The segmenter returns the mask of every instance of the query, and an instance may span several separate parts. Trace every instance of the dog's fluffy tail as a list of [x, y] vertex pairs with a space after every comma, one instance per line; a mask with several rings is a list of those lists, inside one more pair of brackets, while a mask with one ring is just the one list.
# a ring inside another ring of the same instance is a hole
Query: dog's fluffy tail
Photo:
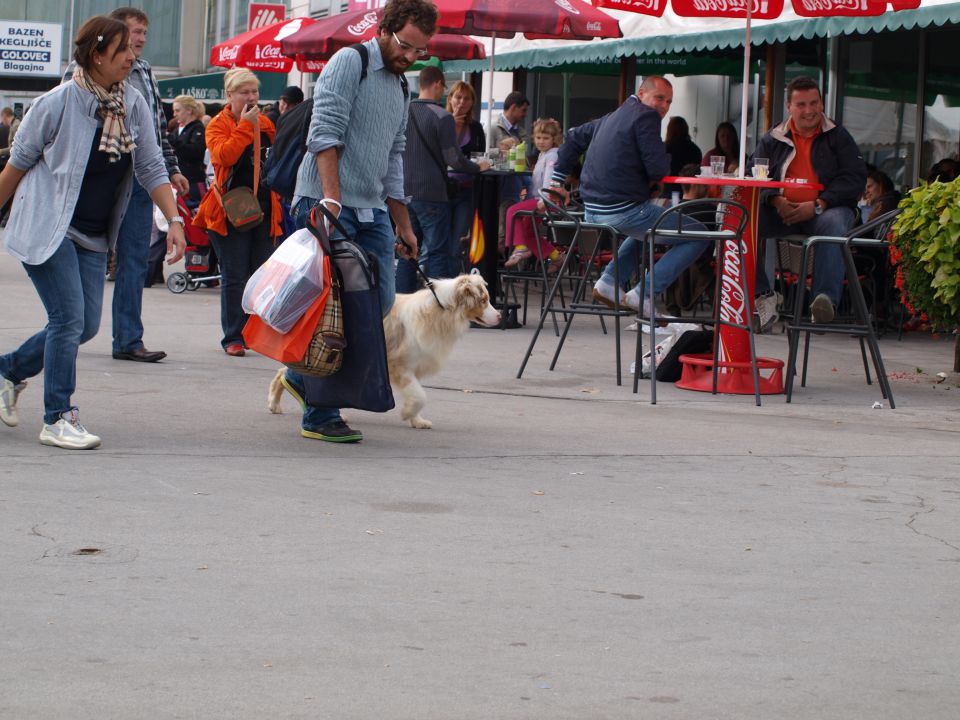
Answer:
[[281, 380], [284, 375], [286, 368], [282, 366], [276, 373], [269, 386], [267, 402], [267, 406], [270, 412], [276, 414], [282, 414], [281, 400], [284, 390]]

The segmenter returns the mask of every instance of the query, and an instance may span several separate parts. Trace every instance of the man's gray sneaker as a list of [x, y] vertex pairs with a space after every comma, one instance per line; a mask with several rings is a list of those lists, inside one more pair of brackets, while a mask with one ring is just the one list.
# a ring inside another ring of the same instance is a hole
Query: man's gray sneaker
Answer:
[[6, 378], [2, 378], [2, 384], [0, 384], [0, 420], [8, 426], [13, 427], [18, 426], [19, 420], [16, 404], [19, 395], [26, 387], [28, 383], [22, 382], [16, 384]]
[[60, 418], [55, 424], [44, 424], [39, 437], [41, 444], [68, 449], [92, 449], [98, 447], [101, 443], [101, 438], [87, 431], [79, 422], [78, 410], [74, 408], [67, 412], [62, 413]]
[[832, 322], [835, 316], [835, 308], [829, 297], [821, 292], [812, 302], [810, 306], [812, 322], [822, 324]]
[[778, 302], [778, 297], [776, 293], [771, 292], [755, 298], [753, 324], [755, 333], [762, 334], [768, 332], [775, 322], [780, 318], [777, 310]]

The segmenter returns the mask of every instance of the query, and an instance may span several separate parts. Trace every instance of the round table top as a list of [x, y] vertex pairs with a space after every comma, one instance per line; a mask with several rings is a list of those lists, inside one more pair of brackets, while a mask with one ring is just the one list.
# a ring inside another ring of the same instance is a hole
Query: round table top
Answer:
[[756, 188], [786, 188], [795, 187], [822, 190], [823, 186], [819, 183], [792, 181], [762, 180], [731, 175], [718, 177], [711, 176], [707, 177], [703, 176], [688, 177], [676, 176], [663, 177], [662, 182], [672, 184], [692, 184], [716, 186], [730, 186]]
[[495, 176], [519, 176], [532, 175], [532, 170], [517, 171], [513, 170], [496, 170], [492, 168], [481, 172], [477, 174], [488, 177]]

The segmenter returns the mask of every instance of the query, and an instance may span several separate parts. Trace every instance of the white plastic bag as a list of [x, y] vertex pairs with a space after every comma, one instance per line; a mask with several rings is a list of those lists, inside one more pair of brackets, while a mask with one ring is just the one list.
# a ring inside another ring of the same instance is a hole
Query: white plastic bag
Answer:
[[323, 290], [323, 250], [309, 230], [301, 229], [289, 236], [251, 277], [246, 284], [242, 300], [242, 307], [248, 313], [257, 315], [269, 326], [281, 333], [286, 333], [293, 327]]
[[[701, 325], [692, 323], [675, 323], [662, 328], [655, 328], [655, 334], [658, 339], [665, 335], [655, 346], [657, 367], [670, 351], [678, 338], [687, 331], [703, 329]], [[651, 352], [647, 351], [641, 358], [641, 377], [646, 378], [650, 376], [651, 366]], [[648, 324], [642, 324], [642, 331], [648, 335]], [[631, 372], [635, 372], [635, 367], [631, 366]]]

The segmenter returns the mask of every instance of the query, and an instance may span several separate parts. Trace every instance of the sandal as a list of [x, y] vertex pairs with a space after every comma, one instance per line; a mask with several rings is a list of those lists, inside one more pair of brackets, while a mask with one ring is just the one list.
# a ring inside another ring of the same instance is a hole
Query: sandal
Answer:
[[532, 251], [526, 248], [521, 249], [519, 248], [514, 250], [507, 260], [505, 261], [504, 266], [506, 268], [514, 267], [528, 258], [532, 257]]
[[555, 258], [546, 262], [546, 273], [550, 275], [558, 274], [565, 260], [566, 256], [566, 252], [562, 252]]

